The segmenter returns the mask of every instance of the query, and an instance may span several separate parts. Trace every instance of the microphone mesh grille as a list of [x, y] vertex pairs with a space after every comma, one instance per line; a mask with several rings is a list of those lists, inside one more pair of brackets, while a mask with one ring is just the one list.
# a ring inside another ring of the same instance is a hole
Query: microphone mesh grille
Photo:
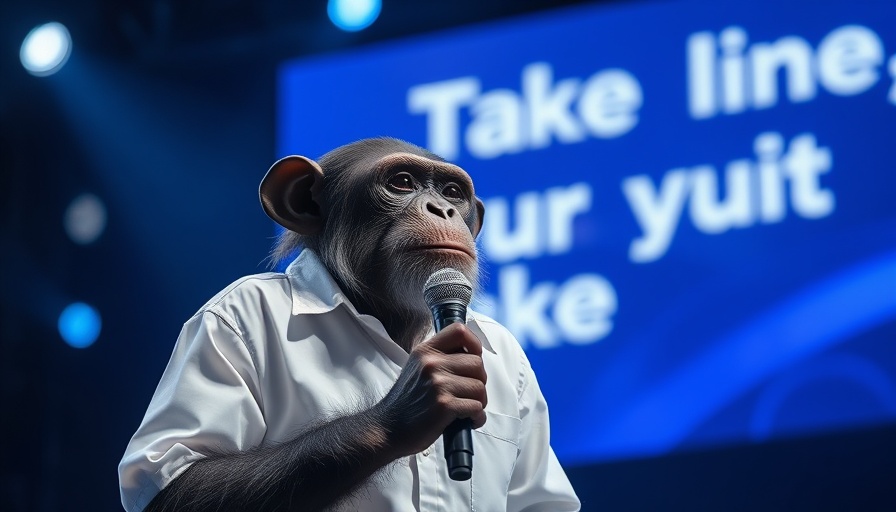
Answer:
[[423, 292], [425, 301], [430, 308], [438, 304], [447, 303], [461, 303], [468, 306], [472, 298], [472, 286], [467, 278], [458, 270], [451, 268], [446, 268], [435, 272], [429, 276], [424, 286]]

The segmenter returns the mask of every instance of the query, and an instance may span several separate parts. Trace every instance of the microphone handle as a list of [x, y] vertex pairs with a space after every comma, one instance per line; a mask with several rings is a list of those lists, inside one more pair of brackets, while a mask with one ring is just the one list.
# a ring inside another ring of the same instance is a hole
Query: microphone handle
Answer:
[[[450, 478], [457, 481], [465, 481], [471, 479], [473, 462], [472, 422], [470, 418], [455, 419], [445, 430], [443, 434], [444, 451]], [[456, 322], [465, 323], [467, 307], [463, 304], [455, 303], [445, 303], [436, 305], [432, 309], [435, 331], [439, 332], [447, 326]]]
[[460, 303], [445, 303], [432, 306], [435, 332], [439, 332], [449, 325], [456, 322], [466, 323], [466, 315], [467, 307]]

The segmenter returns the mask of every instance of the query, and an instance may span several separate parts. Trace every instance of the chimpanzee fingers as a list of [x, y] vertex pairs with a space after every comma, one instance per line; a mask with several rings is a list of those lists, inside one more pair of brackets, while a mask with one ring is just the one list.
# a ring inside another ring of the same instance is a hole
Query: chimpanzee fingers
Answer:
[[485, 383], [487, 382], [487, 374], [481, 357], [473, 354], [457, 353], [443, 356], [444, 358], [442, 368], [444, 371], [460, 377], [472, 378]]
[[454, 407], [458, 419], [469, 418], [472, 423], [472, 428], [478, 428], [484, 425], [486, 421], [486, 414], [482, 404], [478, 400], [456, 399]]
[[488, 399], [485, 383], [478, 379], [455, 376], [439, 376], [434, 379], [433, 383], [438, 387], [440, 393], [447, 398], [446, 402], [450, 404], [450, 400], [456, 399], [467, 400], [473, 400], [479, 403], [479, 407], [483, 408], [487, 405]]
[[478, 355], [462, 353], [445, 354], [437, 352], [431, 352], [419, 356], [420, 373], [424, 379], [435, 380], [443, 376], [447, 379], [454, 377], [475, 379], [483, 383], [487, 382], [487, 375], [482, 358]]
[[447, 354], [462, 352], [478, 355], [482, 354], [482, 347], [481, 343], [474, 333], [462, 323], [456, 323], [448, 326], [424, 343], [426, 346]]

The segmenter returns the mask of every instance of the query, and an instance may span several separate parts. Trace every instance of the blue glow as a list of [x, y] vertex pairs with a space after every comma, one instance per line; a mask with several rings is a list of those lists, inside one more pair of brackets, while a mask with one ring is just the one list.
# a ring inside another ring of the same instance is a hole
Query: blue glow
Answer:
[[99, 336], [101, 329], [101, 319], [99, 314], [93, 307], [81, 302], [77, 302], [71, 304], [64, 309], [59, 318], [58, 323], [58, 329], [63, 339], [71, 346], [77, 348], [85, 348], [93, 344]]
[[47, 76], [55, 73], [65, 64], [71, 54], [71, 38], [69, 32], [65, 26], [56, 22], [51, 22], [35, 28], [25, 37], [20, 50], [20, 59], [22, 64], [29, 73], [36, 76]]
[[[842, 382], [850, 382], [866, 391], [867, 395], [873, 397], [877, 403], [892, 416], [896, 418], [896, 387], [882, 368], [875, 362], [848, 353], [834, 356], [830, 356], [783, 374], [777, 379], [772, 381], [761, 395], [753, 412], [750, 428], [751, 435], [754, 441], [763, 441], [771, 438], [775, 433], [775, 424], [781, 411], [785, 409], [785, 402], [802, 389], [824, 380], [838, 380]], [[823, 414], [832, 415], [830, 404], [826, 403], [821, 407]], [[813, 416], [803, 423], [824, 423]], [[833, 423], [841, 419], [837, 417], [831, 417], [827, 423]], [[835, 410], [833, 414], [842, 416], [842, 410]]]
[[[710, 11], [698, 0], [606, 10], [603, 6], [579, 6], [329, 57], [297, 60], [281, 67], [277, 155], [319, 155], [348, 142], [381, 133], [423, 145], [469, 171], [488, 212], [480, 241], [483, 276], [480, 311], [503, 323], [523, 344], [551, 410], [552, 447], [562, 463], [578, 464], [896, 422], [896, 246], [896, 221], [891, 198], [896, 176], [886, 164], [896, 158], [889, 104], [896, 96], [893, 86], [896, 2], [873, 7], [862, 4], [752, 2]], [[862, 87], [835, 72], [860, 40], [869, 58]], [[785, 40], [806, 50], [792, 62]], [[308, 119], [352, 119], [322, 127]], [[644, 259], [644, 244], [655, 244], [656, 252]], [[757, 17], [762, 4], [776, 14]], [[603, 280], [612, 286], [581, 286]]]
[[340, 29], [351, 32], [364, 29], [371, 25], [377, 18], [380, 13], [382, 4], [380, 0], [329, 0], [328, 5], [328, 14], [332, 22]]
[[[675, 371], [641, 397], [636, 397], [626, 411], [604, 429], [589, 436], [589, 445], [582, 448], [583, 452], [596, 458], [609, 458], [634, 455], [658, 455], [671, 451], [689, 435], [702, 421], [769, 375], [864, 331], [896, 317], [896, 295], [891, 287], [881, 284], [894, 282], [896, 275], [896, 253], [889, 253], [838, 273], [782, 301], [749, 323], [708, 345], [709, 349]], [[891, 391], [873, 381], [870, 388], [880, 388], [884, 403], [890, 402]], [[754, 419], [753, 434], [765, 432], [760, 418], [758, 428]], [[654, 427], [662, 423], [663, 429]]]

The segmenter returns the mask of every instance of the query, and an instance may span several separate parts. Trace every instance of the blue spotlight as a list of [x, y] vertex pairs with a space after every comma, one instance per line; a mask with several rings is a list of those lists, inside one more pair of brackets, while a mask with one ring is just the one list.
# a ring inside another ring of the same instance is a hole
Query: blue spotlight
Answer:
[[20, 50], [20, 60], [27, 71], [36, 76], [48, 76], [58, 71], [68, 59], [71, 52], [71, 38], [69, 32], [63, 24], [52, 22], [37, 27], [31, 30], [24, 40]]
[[382, 4], [381, 0], [328, 0], [328, 14], [332, 22], [342, 30], [351, 32], [361, 30], [371, 25], [377, 18], [381, 10]]
[[71, 346], [77, 348], [85, 348], [93, 344], [99, 335], [101, 330], [101, 319], [99, 314], [93, 307], [81, 302], [77, 302], [71, 304], [64, 309], [59, 318], [58, 323], [58, 329], [63, 339]]

